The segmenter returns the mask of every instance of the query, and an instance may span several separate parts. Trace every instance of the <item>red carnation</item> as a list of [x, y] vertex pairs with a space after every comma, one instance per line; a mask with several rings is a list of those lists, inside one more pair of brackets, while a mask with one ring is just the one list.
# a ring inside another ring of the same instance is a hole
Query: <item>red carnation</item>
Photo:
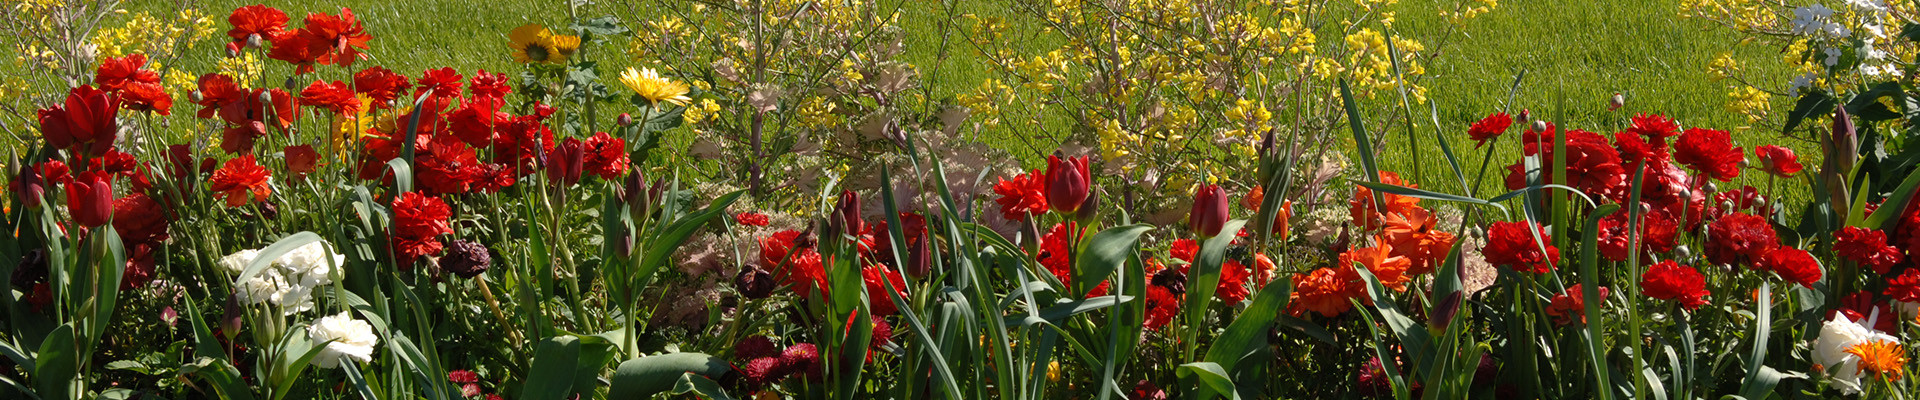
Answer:
[[1696, 309], [1706, 303], [1705, 299], [1710, 293], [1706, 290], [1704, 277], [1696, 268], [1682, 266], [1671, 260], [1667, 260], [1650, 266], [1644, 273], [1640, 282], [1642, 293], [1651, 298], [1675, 301], [1688, 310]]
[[1790, 178], [1805, 168], [1798, 162], [1797, 157], [1792, 150], [1784, 147], [1771, 145], [1762, 145], [1755, 148], [1755, 156], [1760, 159], [1763, 169], [1770, 174], [1784, 178]]
[[1733, 146], [1730, 135], [1727, 131], [1696, 128], [1691, 128], [1681, 134], [1679, 140], [1675, 145], [1674, 155], [1675, 161], [1722, 181], [1729, 182], [1740, 175], [1740, 164], [1745, 158], [1742, 148]]
[[1887, 274], [1892, 266], [1902, 261], [1903, 256], [1899, 248], [1887, 245], [1887, 239], [1883, 231], [1851, 226], [1842, 228], [1835, 233], [1834, 252], [1847, 259], [1870, 268], [1878, 274]]
[[359, 71], [354, 75], [353, 84], [356, 93], [368, 95], [373, 101], [373, 109], [387, 109], [391, 107], [390, 103], [406, 94], [412, 85], [409, 78], [382, 67], [376, 66]]
[[1172, 244], [1169, 250], [1170, 257], [1190, 263], [1193, 262], [1198, 250], [1198, 242], [1192, 239], [1177, 239]]
[[1811, 284], [1820, 280], [1822, 273], [1819, 263], [1810, 253], [1804, 250], [1788, 247], [1777, 247], [1764, 255], [1759, 261], [1761, 269], [1772, 271], [1788, 282], [1800, 284], [1805, 287], [1811, 288]]
[[605, 132], [596, 132], [596, 134], [584, 142], [584, 171], [597, 175], [606, 180], [615, 180], [626, 174], [629, 168], [629, 160], [624, 140], [612, 137]]
[[1773, 227], [1762, 217], [1741, 213], [1734, 213], [1715, 221], [1709, 227], [1705, 251], [1709, 261], [1718, 264], [1736, 265], [1756, 261], [1779, 244]]
[[265, 201], [272, 191], [270, 173], [263, 167], [258, 165], [253, 155], [249, 154], [225, 162], [221, 168], [215, 171], [209, 180], [210, 190], [215, 192], [215, 197], [224, 199], [227, 207], [237, 207], [245, 205], [250, 201]]
[[[1549, 272], [1559, 261], [1559, 250], [1550, 244], [1553, 240], [1537, 224], [1530, 222], [1495, 222], [1489, 227], [1487, 242], [1482, 252], [1489, 263], [1506, 266], [1522, 273], [1531, 272], [1536, 274]], [[1540, 242], [1534, 241], [1537, 233]]]
[[770, 222], [768, 216], [764, 214], [751, 212], [743, 212], [735, 215], [736, 222], [742, 225], [751, 226], [757, 226], [761, 227], [768, 226]]
[[889, 316], [894, 314], [898, 311], [891, 295], [887, 294], [887, 287], [890, 283], [893, 292], [903, 298], [907, 295], [904, 281], [900, 273], [881, 264], [873, 264], [862, 269], [862, 278], [865, 284], [871, 313], [875, 316]]
[[1181, 301], [1181, 297], [1169, 288], [1161, 285], [1151, 284], [1147, 286], [1146, 320], [1143, 325], [1149, 330], [1157, 330], [1167, 325], [1178, 313]]
[[1476, 148], [1480, 147], [1490, 141], [1496, 139], [1508, 130], [1512, 122], [1511, 116], [1503, 112], [1496, 112], [1472, 124], [1468, 132], [1470, 136], [1473, 140], [1477, 141]]
[[993, 191], [1000, 196], [995, 200], [1000, 206], [1001, 214], [1004, 219], [1011, 221], [1023, 221], [1030, 215], [1038, 215], [1046, 212], [1049, 208], [1045, 194], [1045, 185], [1043, 181], [1043, 174], [1038, 170], [1034, 170], [1030, 173], [1013, 176], [1012, 181], [1002, 177], [993, 187]]
[[123, 242], [130, 244], [136, 243], [157, 244], [168, 238], [169, 219], [161, 204], [142, 193], [135, 192], [114, 201], [114, 219], [112, 223]]
[[392, 206], [394, 226], [392, 234], [393, 248], [403, 268], [410, 268], [414, 260], [419, 257], [438, 254], [443, 248], [438, 236], [453, 233], [448, 221], [451, 216], [450, 207], [443, 200], [416, 192], [407, 192], [395, 199]]
[[316, 80], [300, 92], [301, 102], [310, 106], [325, 108], [339, 115], [356, 115], [361, 109], [362, 105], [349, 85], [340, 81], [335, 81], [331, 83]]
[[1910, 268], [1893, 278], [1888, 280], [1888, 285], [1884, 293], [1895, 300], [1903, 302], [1920, 302], [1920, 268]]

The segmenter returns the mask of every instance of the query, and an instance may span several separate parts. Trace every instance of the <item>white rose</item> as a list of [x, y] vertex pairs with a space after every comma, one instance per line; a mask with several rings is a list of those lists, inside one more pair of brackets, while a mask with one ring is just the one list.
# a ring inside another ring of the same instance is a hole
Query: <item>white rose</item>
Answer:
[[338, 314], [321, 318], [308, 327], [309, 338], [316, 344], [324, 344], [324, 348], [312, 360], [315, 366], [329, 369], [338, 367], [343, 359], [350, 359], [360, 362], [370, 362], [374, 346], [380, 341], [368, 322], [353, 319], [347, 311]]
[[[1881, 341], [1898, 342], [1897, 338], [1874, 330], [1866, 326], [1848, 319], [1844, 315], [1836, 314], [1833, 319], [1825, 323], [1813, 346], [1813, 361], [1822, 366], [1830, 378], [1829, 383], [1845, 394], [1858, 393], [1861, 389], [1860, 379], [1862, 374], [1858, 365], [1860, 358], [1845, 351], [1849, 348], [1872, 341]], [[1876, 310], [1876, 315], [1868, 318], [1878, 317]]]

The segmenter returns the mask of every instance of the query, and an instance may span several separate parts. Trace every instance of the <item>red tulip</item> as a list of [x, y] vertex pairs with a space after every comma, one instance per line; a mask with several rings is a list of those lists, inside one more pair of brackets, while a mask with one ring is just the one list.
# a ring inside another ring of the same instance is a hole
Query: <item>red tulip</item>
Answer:
[[1091, 177], [1088, 171], [1089, 160], [1086, 156], [1061, 158], [1058, 154], [1049, 157], [1049, 165], [1046, 175], [1046, 199], [1055, 211], [1068, 215], [1074, 214], [1085, 201], [1090, 192]]
[[21, 169], [16, 177], [10, 184], [18, 199], [27, 208], [34, 209], [40, 206], [40, 200], [44, 193], [44, 186], [38, 169], [31, 167], [26, 167]]
[[584, 148], [582, 142], [575, 138], [568, 138], [555, 148], [553, 153], [548, 159], [546, 170], [547, 178], [557, 184], [566, 185], [571, 185], [578, 182], [581, 178], [584, 160]]
[[1217, 185], [1208, 184], [1200, 187], [1196, 190], [1194, 202], [1191, 209], [1188, 227], [1202, 237], [1210, 238], [1219, 234], [1228, 218], [1229, 204], [1225, 191]]
[[66, 184], [69, 212], [76, 223], [89, 228], [102, 226], [110, 222], [114, 209], [113, 189], [108, 175], [96, 172], [82, 172]]
[[851, 191], [843, 191], [839, 196], [834, 213], [834, 222], [840, 233], [858, 236], [865, 230], [864, 222], [861, 217], [861, 202], [859, 196]]
[[70, 90], [63, 107], [59, 106], [38, 110], [38, 119], [43, 137], [53, 146], [77, 153], [96, 155], [104, 154], [112, 148], [117, 134], [116, 114], [119, 108], [118, 100], [107, 92], [96, 89], [88, 84]]

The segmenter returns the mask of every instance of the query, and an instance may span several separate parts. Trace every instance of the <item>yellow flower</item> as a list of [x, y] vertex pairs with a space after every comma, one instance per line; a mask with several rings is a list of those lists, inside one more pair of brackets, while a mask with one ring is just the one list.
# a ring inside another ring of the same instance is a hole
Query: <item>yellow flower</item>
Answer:
[[[515, 61], [521, 63], [538, 62], [557, 63], [564, 62], [566, 55], [571, 54], [571, 48], [564, 55], [558, 48], [558, 41], [549, 29], [538, 24], [527, 24], [513, 29], [509, 34], [510, 46], [514, 51], [513, 56]], [[574, 48], [578, 48], [578, 39], [576, 36], [572, 42]]]
[[692, 100], [687, 96], [689, 89], [687, 85], [673, 81], [661, 76], [651, 68], [637, 69], [630, 67], [620, 74], [620, 81], [635, 93], [657, 105], [661, 101], [684, 106]]
[[554, 35], [552, 38], [553, 48], [558, 57], [559, 62], [571, 57], [577, 51], [581, 44], [581, 37], [572, 35]]
[[1903, 366], [1908, 360], [1903, 347], [1891, 341], [1881, 340], [1875, 340], [1850, 347], [1844, 351], [1861, 358], [1858, 364], [1861, 372], [1871, 372], [1881, 377], [1891, 380], [1901, 379]]
[[1047, 371], [1047, 379], [1052, 382], [1058, 382], [1062, 377], [1064, 370], [1058, 361], [1053, 361], [1049, 363]]

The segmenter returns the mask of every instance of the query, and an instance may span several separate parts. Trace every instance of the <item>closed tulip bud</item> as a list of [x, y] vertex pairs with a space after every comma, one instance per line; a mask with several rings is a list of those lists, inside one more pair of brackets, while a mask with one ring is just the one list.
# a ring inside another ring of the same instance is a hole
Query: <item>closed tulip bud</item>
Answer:
[[931, 254], [932, 250], [930, 242], [930, 238], [922, 237], [910, 245], [908, 255], [908, 259], [903, 269], [910, 275], [916, 278], [926, 278], [931, 272]]
[[1049, 166], [1045, 176], [1046, 190], [1044, 195], [1054, 211], [1070, 216], [1074, 214], [1086, 200], [1090, 192], [1091, 181], [1087, 156], [1063, 158], [1058, 154], [1049, 157]]
[[11, 187], [21, 203], [30, 209], [37, 209], [41, 204], [41, 199], [44, 195], [44, 184], [37, 169], [30, 167], [23, 167], [15, 180], [11, 181]]
[[1435, 331], [1445, 330], [1449, 325], [1458, 313], [1463, 300], [1463, 296], [1461, 292], [1455, 291], [1444, 297], [1440, 298], [1438, 302], [1433, 305], [1431, 316], [1429, 320], [1430, 328]]
[[1613, 111], [1617, 110], [1623, 106], [1625, 101], [1623, 94], [1619, 93], [1614, 93], [1609, 102], [1609, 111]]
[[246, 311], [239, 301], [237, 294], [228, 296], [223, 312], [223, 314], [219, 322], [220, 333], [224, 335], [230, 340], [237, 337], [244, 325], [244, 318]]
[[1203, 238], [1210, 238], [1218, 235], [1229, 216], [1228, 211], [1229, 203], [1224, 190], [1217, 185], [1208, 184], [1197, 189], [1188, 222], [1188, 227]]
[[564, 186], [569, 186], [577, 183], [581, 178], [584, 160], [584, 148], [582, 142], [575, 138], [567, 138], [557, 146], [548, 161], [545, 172], [547, 177], [552, 183]]
[[1097, 191], [1090, 190], [1089, 194], [1086, 199], [1072, 217], [1083, 224], [1092, 222], [1098, 215], [1100, 204], [1099, 196]]
[[1836, 142], [1840, 142], [1839, 138], [1847, 138], [1846, 143], [1850, 143], [1856, 132], [1855, 124], [1851, 120], [1850, 114], [1843, 105], [1836, 105], [1831, 130]]
[[861, 201], [858, 195], [851, 191], [844, 191], [839, 195], [832, 222], [837, 233], [856, 236], [864, 232], [864, 221], [861, 216]]
[[90, 171], [79, 174], [67, 184], [67, 194], [69, 211], [74, 222], [89, 228], [102, 226], [110, 222], [114, 210], [113, 199], [113, 189], [108, 175], [97, 172]]

